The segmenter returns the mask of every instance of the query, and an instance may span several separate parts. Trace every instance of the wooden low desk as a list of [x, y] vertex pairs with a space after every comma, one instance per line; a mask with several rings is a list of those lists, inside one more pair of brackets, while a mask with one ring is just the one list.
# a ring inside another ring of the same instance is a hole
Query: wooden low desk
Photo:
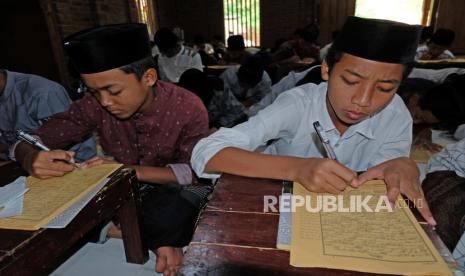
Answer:
[[290, 253], [276, 248], [276, 240], [279, 218], [279, 213], [263, 213], [263, 195], [270, 195], [277, 196], [281, 195], [282, 182], [275, 180], [256, 179], [234, 176], [225, 174], [221, 177], [196, 229], [193, 239], [188, 248], [180, 271], [182, 275], [331, 275], [376, 275], [351, 271], [335, 270], [320, 268], [299, 268], [289, 265]]
[[[35, 231], [28, 231], [0, 229], [0, 275], [46, 275], [51, 272], [69, 256], [69, 252], [83, 238], [98, 226], [110, 220], [113, 216], [117, 216], [121, 225], [127, 262], [142, 264], [148, 260], [148, 251], [142, 243], [140, 227], [140, 200], [137, 181], [134, 171], [130, 169], [120, 169], [111, 175], [111, 179], [74, 219], [65, 229], [42, 229]], [[6, 185], [21, 175], [26, 175], [15, 162], [0, 167], [0, 186]]]

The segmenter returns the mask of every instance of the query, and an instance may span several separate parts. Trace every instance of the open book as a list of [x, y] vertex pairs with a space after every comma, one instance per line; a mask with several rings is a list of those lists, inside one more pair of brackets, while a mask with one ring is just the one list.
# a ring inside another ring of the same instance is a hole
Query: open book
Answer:
[[86, 169], [77, 169], [69, 173], [62, 177], [56, 177], [43, 180], [31, 177], [27, 177], [26, 186], [29, 190], [24, 196], [24, 200], [23, 211], [21, 215], [0, 219], [0, 228], [24, 230], [37, 230], [45, 226], [51, 221], [64, 211], [80, 200], [120, 167], [123, 166], [120, 164], [106, 164]]
[[[451, 275], [450, 270], [425, 233], [411, 212], [405, 201], [399, 196], [394, 211], [389, 211], [386, 195], [386, 184], [382, 181], [369, 181], [357, 189], [347, 188], [337, 199], [336, 211], [331, 211], [335, 205], [328, 204], [332, 209], [325, 209], [324, 196], [335, 196], [327, 194], [318, 194], [309, 192], [298, 183], [294, 183], [293, 194], [304, 198], [309, 207], [295, 204], [296, 212], [292, 212], [292, 224], [291, 265], [299, 267], [318, 267], [349, 270], [376, 273], [410, 275]], [[367, 208], [358, 208], [356, 203], [365, 200]], [[317, 212], [318, 196], [323, 207]]]

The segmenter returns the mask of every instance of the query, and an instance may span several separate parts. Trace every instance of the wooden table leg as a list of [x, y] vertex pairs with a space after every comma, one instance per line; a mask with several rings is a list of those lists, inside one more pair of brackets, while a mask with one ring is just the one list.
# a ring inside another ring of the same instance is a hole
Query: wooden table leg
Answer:
[[141, 201], [139, 193], [138, 182], [134, 170], [132, 173], [125, 176], [122, 183], [123, 187], [122, 190], [129, 189], [129, 197], [125, 204], [118, 210], [118, 215], [121, 228], [127, 263], [144, 264], [148, 259], [148, 251], [142, 240], [141, 225], [142, 218], [141, 211]]

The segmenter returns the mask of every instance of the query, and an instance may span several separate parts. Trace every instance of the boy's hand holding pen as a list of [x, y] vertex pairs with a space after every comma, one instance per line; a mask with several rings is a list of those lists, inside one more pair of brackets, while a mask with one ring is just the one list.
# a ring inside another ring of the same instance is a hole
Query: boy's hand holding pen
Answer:
[[[16, 151], [17, 160], [20, 161], [24, 169], [34, 176], [43, 179], [52, 177], [61, 176], [74, 170], [74, 168], [79, 168], [79, 165], [75, 163], [74, 158], [75, 153], [70, 151], [58, 150], [51, 150], [34, 137], [22, 131], [18, 131], [17, 134], [19, 139], [26, 142], [29, 146], [18, 144]], [[33, 146], [35, 150], [30, 147]]]

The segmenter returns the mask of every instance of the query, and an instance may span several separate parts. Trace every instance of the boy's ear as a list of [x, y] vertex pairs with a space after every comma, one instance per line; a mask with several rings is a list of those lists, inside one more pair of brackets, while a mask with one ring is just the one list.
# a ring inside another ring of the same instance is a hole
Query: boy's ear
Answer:
[[142, 77], [142, 81], [145, 86], [149, 86], [151, 87], [154, 85], [158, 78], [157, 71], [153, 68], [151, 68], [147, 70]]
[[323, 61], [321, 67], [321, 76], [324, 81], [328, 81], [329, 79], [329, 68], [327, 64], [326, 59], [323, 59]]

